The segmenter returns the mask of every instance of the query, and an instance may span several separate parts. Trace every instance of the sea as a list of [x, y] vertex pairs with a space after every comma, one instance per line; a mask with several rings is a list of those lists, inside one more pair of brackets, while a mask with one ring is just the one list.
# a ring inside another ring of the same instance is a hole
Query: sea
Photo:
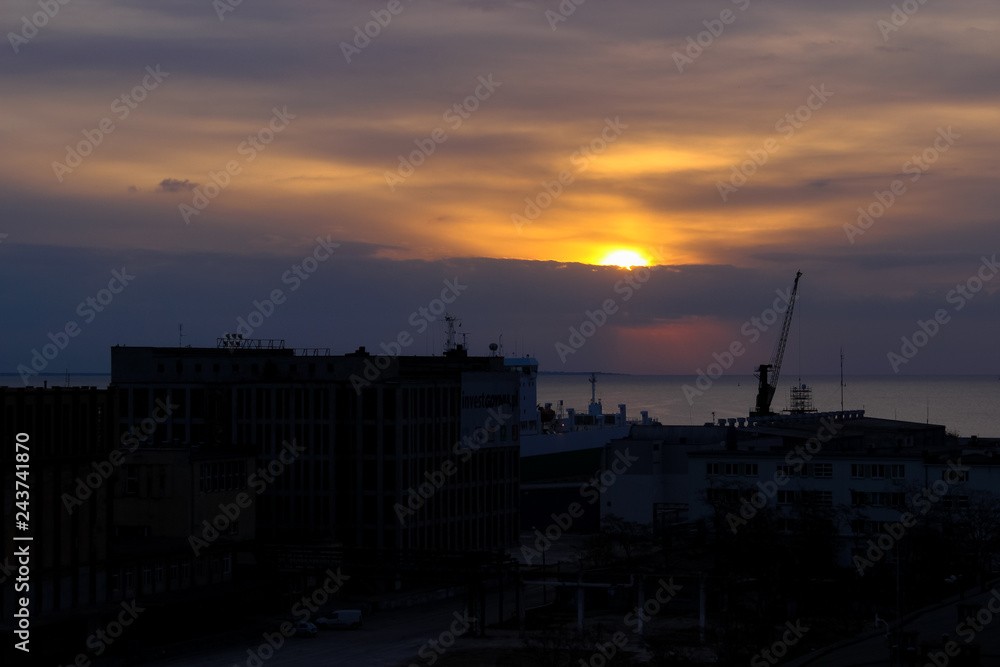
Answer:
[[[845, 376], [843, 389], [839, 376], [819, 376], [783, 378], [772, 402], [772, 410], [778, 412], [789, 405], [789, 389], [802, 383], [811, 388], [815, 408], [820, 411], [840, 411], [842, 399], [844, 410], [865, 410], [866, 416], [944, 425], [948, 431], [960, 436], [1000, 437], [1000, 377], [981, 375], [959, 376], [934, 375], [920, 376]], [[671, 375], [637, 375], [597, 373], [595, 389], [606, 413], [617, 412], [619, 404], [625, 404], [628, 419], [638, 419], [642, 410], [663, 424], [701, 424], [723, 418], [746, 417], [756, 401], [757, 381], [752, 375], [724, 375], [706, 387], [706, 377], [699, 386], [697, 376]], [[590, 373], [542, 373], [537, 378], [537, 400], [539, 404], [563, 402], [563, 407], [586, 413], [591, 397]], [[106, 388], [111, 375], [81, 374], [68, 377], [68, 386], [92, 386]], [[32, 386], [67, 386], [67, 376], [58, 374], [42, 374], [32, 378]], [[18, 374], [0, 374], [0, 385], [23, 386]]]
[[[845, 376], [842, 395], [840, 375], [782, 378], [772, 401], [772, 411], [778, 412], [789, 406], [789, 389], [801, 384], [811, 387], [814, 407], [820, 411], [836, 411], [842, 408], [852, 410], [863, 409], [865, 416], [944, 425], [948, 432], [961, 436], [1000, 437], [1000, 379], [996, 376]], [[697, 386], [698, 376], [596, 374], [596, 398], [601, 401], [605, 413], [618, 412], [618, 404], [625, 404], [628, 419], [638, 419], [642, 410], [663, 424], [702, 424], [722, 418], [746, 417], [755, 403], [758, 381], [753, 375], [725, 375], [706, 386], [707, 377]], [[557, 408], [560, 399], [564, 406], [585, 413], [591, 400], [590, 374], [540, 374], [537, 381], [537, 399], [540, 404], [551, 403]]]

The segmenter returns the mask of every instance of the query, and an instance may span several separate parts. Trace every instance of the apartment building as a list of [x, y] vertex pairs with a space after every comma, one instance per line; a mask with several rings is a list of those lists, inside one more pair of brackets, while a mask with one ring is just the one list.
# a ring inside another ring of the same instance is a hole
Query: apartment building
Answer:
[[265, 542], [326, 544], [365, 549], [493, 550], [516, 542], [518, 472], [522, 367], [507, 367], [502, 357], [470, 357], [459, 345], [440, 357], [393, 357], [369, 354], [364, 348], [343, 356], [330, 355], [328, 350], [293, 350], [277, 340], [223, 340], [214, 348], [113, 347], [112, 352], [112, 387], [117, 397], [116, 425], [125, 431], [133, 428], [162, 404], [174, 406], [148, 438], [150, 447], [170, 446], [202, 451], [226, 450], [253, 456], [257, 467], [270, 466], [292, 446], [297, 456], [268, 480], [256, 503], [257, 539]]

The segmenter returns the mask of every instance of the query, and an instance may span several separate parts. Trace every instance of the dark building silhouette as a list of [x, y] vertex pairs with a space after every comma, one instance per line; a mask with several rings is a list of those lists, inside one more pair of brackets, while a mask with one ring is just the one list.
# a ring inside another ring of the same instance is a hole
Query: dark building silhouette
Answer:
[[116, 429], [127, 432], [151, 414], [158, 402], [176, 406], [150, 437], [148, 446], [181, 448], [199, 452], [222, 450], [254, 456], [259, 471], [294, 447], [297, 455], [274, 475], [260, 474], [266, 486], [255, 498], [258, 540], [278, 544], [322, 544], [347, 548], [462, 551], [493, 550], [515, 543], [517, 534], [519, 436], [519, 376], [498, 357], [468, 357], [459, 345], [444, 357], [373, 357], [362, 348], [350, 355], [334, 356], [323, 351], [286, 349], [281, 341], [221, 340], [218, 348], [113, 347], [111, 392], [116, 396]]

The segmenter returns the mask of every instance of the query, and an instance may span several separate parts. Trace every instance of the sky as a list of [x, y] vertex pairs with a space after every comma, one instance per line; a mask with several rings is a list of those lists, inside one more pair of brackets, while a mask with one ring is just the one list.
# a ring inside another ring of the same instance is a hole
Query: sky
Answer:
[[848, 374], [1000, 374], [997, 324], [1000, 109], [1000, 18], [995, 1], [979, 0], [883, 2], [796, 0], [627, 1], [379, 0], [368, 2], [181, 0], [170, 2], [90, 0], [6, 1], [0, 20], [7, 44], [0, 48], [0, 211], [0, 311], [3, 315], [0, 373], [108, 371], [111, 345], [208, 346], [230, 331], [343, 354], [359, 348], [406, 354], [441, 354], [445, 311], [457, 318], [473, 355], [496, 341], [507, 356], [531, 354], [545, 371], [652, 373], [747, 373], [770, 360], [793, 280], [802, 271], [788, 344], [803, 374], [837, 373], [842, 347]]

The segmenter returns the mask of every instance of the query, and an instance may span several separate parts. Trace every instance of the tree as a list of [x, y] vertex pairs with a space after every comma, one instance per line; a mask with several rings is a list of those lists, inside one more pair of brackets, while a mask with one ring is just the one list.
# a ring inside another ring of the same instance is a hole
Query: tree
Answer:
[[602, 520], [600, 537], [614, 548], [618, 547], [624, 553], [627, 565], [631, 566], [633, 556], [649, 549], [652, 545], [652, 533], [650, 525], [632, 521], [628, 521], [621, 517], [613, 514], [608, 514]]

